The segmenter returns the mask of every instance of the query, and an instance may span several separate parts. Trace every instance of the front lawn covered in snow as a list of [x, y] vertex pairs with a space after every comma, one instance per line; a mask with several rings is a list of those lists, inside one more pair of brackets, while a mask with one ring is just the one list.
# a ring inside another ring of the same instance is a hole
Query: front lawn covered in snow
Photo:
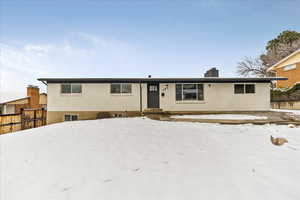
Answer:
[[[39, 200], [68, 200], [99, 199], [108, 200], [115, 199], [142, 200], [146, 199], [165, 200], [186, 199], [190, 200], [209, 199], [240, 199], [259, 200], [271, 199], [300, 200], [300, 194], [300, 133], [299, 128], [290, 129], [286, 126], [270, 125], [226, 125], [179, 122], [156, 121], [145, 118], [126, 118], [122, 119], [109, 119], [88, 121], [66, 122], [0, 136], [1, 152], [1, 200], [18, 200], [22, 199]], [[270, 141], [270, 134], [285, 137], [290, 143], [280, 147], [272, 145]]]
[[201, 115], [177, 115], [171, 116], [171, 118], [184, 119], [213, 119], [236, 120], [255, 120], [264, 119], [268, 119], [268, 117], [264, 116], [247, 115], [245, 114], [207, 114], [203, 114]]

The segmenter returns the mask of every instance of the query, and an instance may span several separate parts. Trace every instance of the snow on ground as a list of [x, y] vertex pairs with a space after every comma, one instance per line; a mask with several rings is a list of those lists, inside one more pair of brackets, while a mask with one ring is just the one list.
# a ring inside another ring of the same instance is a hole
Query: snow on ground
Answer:
[[300, 110], [293, 110], [279, 109], [271, 109], [271, 111], [280, 112], [289, 112], [295, 115], [300, 115]]
[[[157, 121], [140, 118], [125, 118], [123, 119], [109, 119], [88, 121], [66, 122], [0, 136], [1, 154], [1, 176], [0, 194], [1, 200], [18, 200], [22, 199], [39, 200], [71, 200], [94, 199], [117, 200], [121, 199], [136, 200], [171, 200], [228, 199], [259, 200], [271, 199], [300, 200], [299, 184], [300, 176], [300, 133], [299, 128], [290, 129], [286, 126], [268, 125], [227, 125]], [[277, 136], [287, 137], [289, 144], [280, 147], [272, 145], [270, 141], [270, 134]]]
[[171, 116], [171, 118], [175, 118], [196, 119], [216, 119], [233, 120], [252, 120], [263, 119], [267, 119], [267, 117], [265, 116], [246, 115], [244, 114], [209, 114], [207, 115], [177, 115]]

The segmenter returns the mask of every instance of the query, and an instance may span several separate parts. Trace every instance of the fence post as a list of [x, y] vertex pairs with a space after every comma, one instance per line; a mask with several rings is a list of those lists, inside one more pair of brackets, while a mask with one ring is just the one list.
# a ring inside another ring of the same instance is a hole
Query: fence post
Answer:
[[36, 110], [34, 110], [34, 128], [36, 128]]
[[10, 126], [11, 124], [10, 128], [10, 132], [14, 131], [13, 130], [13, 120], [12, 119], [14, 118], [10, 117]]
[[23, 116], [24, 108], [21, 108], [20, 111], [20, 116], [21, 120], [20, 118], [21, 122], [21, 130], [25, 129], [24, 128], [24, 123]]
[[45, 116], [44, 109], [44, 108], [41, 109], [42, 113], [42, 126], [46, 125], [45, 124], [45, 121], [44, 116], [45, 118], [44, 114]]

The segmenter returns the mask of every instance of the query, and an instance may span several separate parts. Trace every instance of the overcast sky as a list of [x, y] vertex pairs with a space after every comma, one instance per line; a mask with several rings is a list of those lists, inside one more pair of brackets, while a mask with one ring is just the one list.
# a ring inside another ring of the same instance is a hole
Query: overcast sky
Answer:
[[196, 0], [69, 0], [0, 0], [0, 84], [0, 101], [11, 98], [25, 96], [25, 87], [29, 84], [39, 85], [44, 92], [46, 88], [35, 79], [42, 77], [146, 77], [149, 73], [154, 77], [202, 77], [204, 72], [211, 67], [218, 67], [222, 77], [236, 77], [236, 63], [246, 56], [256, 56], [264, 52], [265, 43], [286, 29], [300, 31], [300, 0], [272, 0], [268, 1], [256, 0], [249, 1], [245, 0], [210, 0], [206, 1]]

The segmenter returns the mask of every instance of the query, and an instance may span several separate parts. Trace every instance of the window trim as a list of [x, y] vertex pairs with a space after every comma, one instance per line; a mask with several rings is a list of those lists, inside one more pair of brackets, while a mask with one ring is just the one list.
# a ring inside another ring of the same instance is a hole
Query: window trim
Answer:
[[[234, 95], [240, 95], [251, 94], [249, 95], [253, 94], [256, 94], [256, 84], [254, 83], [236, 83], [234, 84], [233, 85], [233, 91]], [[243, 85], [243, 93], [236, 93], [235, 90], [235, 86], [237, 85]], [[246, 85], [253, 85], [254, 87], [254, 92], [252, 93], [253, 92], [249, 93], [251, 92], [246, 92]]]
[[[134, 84], [130, 83], [110, 83], [110, 86], [109, 91], [110, 95], [116, 96], [120, 96], [120, 95], [124, 96], [128, 96], [132, 95], [132, 85]], [[111, 90], [112, 92], [111, 88], [113, 84], [119, 84], [120, 86], [120, 92], [118, 93], [112, 93]], [[123, 93], [122, 90], [122, 86], [124, 85], [126, 84], [130, 85], [130, 93]]]
[[[82, 95], [82, 93], [83, 89], [81, 88], [83, 88], [81, 83], [61, 83], [60, 86], [60, 94], [63, 95]], [[70, 85], [71, 87], [71, 92], [69, 93], [63, 93], [62, 90], [62, 86], [64, 85]], [[81, 89], [81, 92], [79, 93], [73, 93], [72, 90], [72, 85], [80, 85]]]
[[[205, 98], [204, 97], [204, 84], [202, 83], [175, 83], [175, 98], [176, 103], [190, 103], [188, 102], [193, 103], [204, 102]], [[196, 85], [196, 99], [194, 100], [184, 100], [183, 97], [183, 85], [184, 85], [188, 84], [187, 85], [191, 84]], [[177, 100], [176, 95], [177, 97], [177, 90], [176, 92], [177, 87], [176, 87], [177, 85], [181, 85], [181, 100]], [[202, 89], [203, 97], [200, 101], [199, 98], [198, 85], [202, 85]]]

